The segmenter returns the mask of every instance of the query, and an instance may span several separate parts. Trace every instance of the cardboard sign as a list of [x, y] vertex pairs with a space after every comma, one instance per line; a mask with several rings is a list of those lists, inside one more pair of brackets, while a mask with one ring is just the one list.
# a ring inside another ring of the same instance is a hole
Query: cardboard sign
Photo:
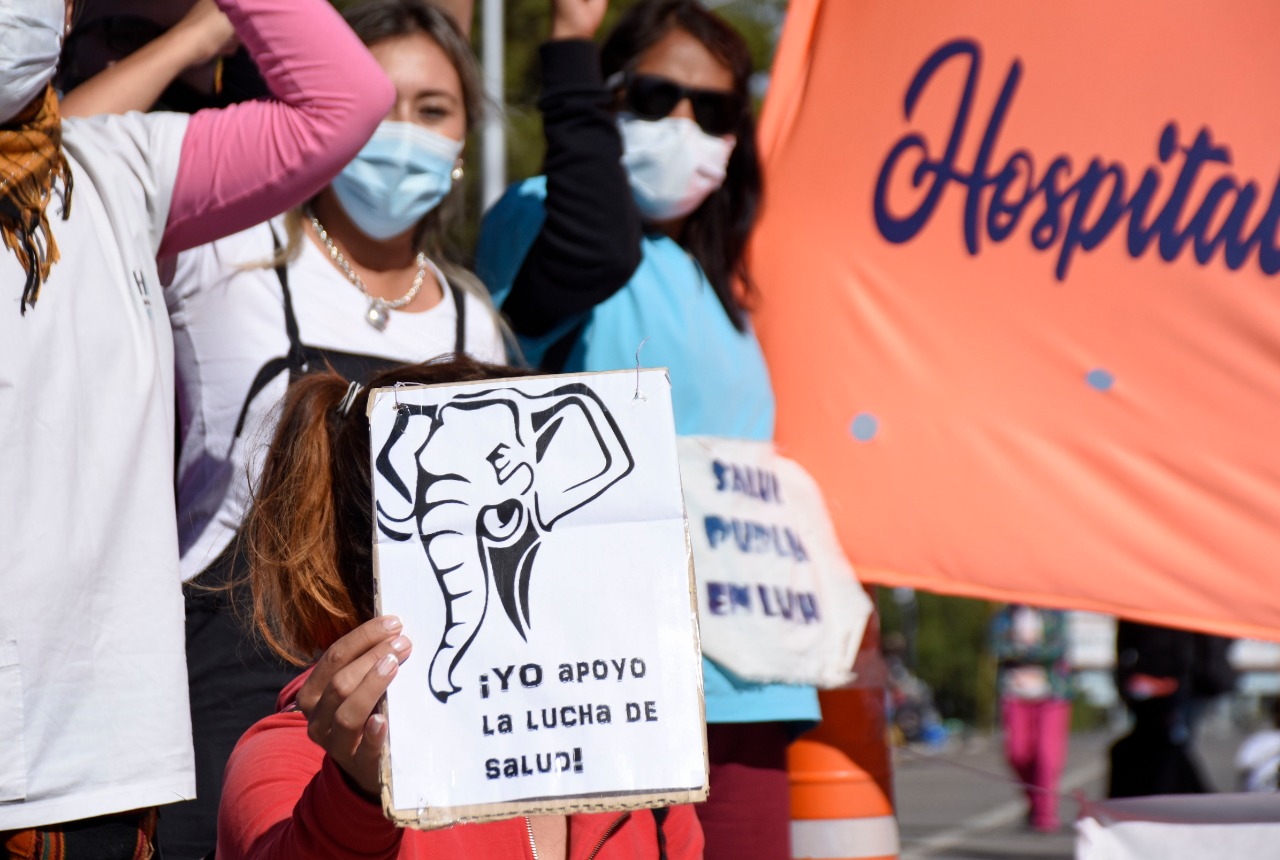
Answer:
[[848, 554], [863, 580], [1006, 601], [1083, 609], [1252, 638], [1280, 638], [1280, 528], [1279, 396], [1280, 274], [1280, 113], [1262, 108], [1280, 77], [1280, 57], [1268, 37], [1280, 23], [1280, 5], [1264, 0], [1207, 5], [1189, 0], [1026, 2], [1019, 0], [792, 0], [761, 124], [767, 194], [749, 262], [761, 295], [756, 323], [778, 397], [777, 445], [819, 479]]
[[702, 437], [682, 437], [677, 441], [697, 575], [702, 641], [707, 656], [747, 680], [841, 686], [854, 680], [852, 668], [872, 606], [843, 553], [816, 483], [797, 463], [777, 455], [769, 443]]
[[379, 389], [370, 398], [378, 613], [399, 615], [415, 649], [388, 690], [389, 743], [383, 769], [383, 805], [399, 824], [426, 828], [519, 815], [634, 808], [696, 801], [705, 798], [707, 769], [700, 655], [689, 549], [678, 468], [668, 377], [663, 369]]

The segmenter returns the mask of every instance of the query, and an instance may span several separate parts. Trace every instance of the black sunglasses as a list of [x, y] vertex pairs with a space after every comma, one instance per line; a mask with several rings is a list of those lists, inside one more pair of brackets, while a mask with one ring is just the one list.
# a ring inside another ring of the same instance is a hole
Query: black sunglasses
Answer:
[[743, 113], [744, 105], [736, 93], [724, 91], [688, 88], [670, 79], [654, 75], [620, 73], [610, 78], [611, 89], [623, 88], [627, 109], [643, 119], [654, 120], [666, 117], [686, 98], [690, 101], [696, 122], [705, 133], [715, 136], [724, 136], [734, 132]]

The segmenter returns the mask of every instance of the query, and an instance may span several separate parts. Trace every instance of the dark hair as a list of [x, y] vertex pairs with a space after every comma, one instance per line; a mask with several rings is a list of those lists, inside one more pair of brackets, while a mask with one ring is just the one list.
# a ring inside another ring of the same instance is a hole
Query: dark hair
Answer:
[[749, 83], [753, 70], [749, 50], [743, 38], [728, 24], [693, 0], [644, 0], [622, 16], [602, 48], [601, 63], [605, 78], [632, 69], [639, 57], [673, 29], [679, 28], [693, 37], [732, 72], [734, 92], [745, 106], [734, 133], [737, 141], [728, 163], [726, 181], [695, 210], [686, 220], [680, 241], [700, 265], [738, 331], [745, 329], [745, 314], [734, 284], [735, 276], [741, 283], [741, 296], [749, 303], [755, 296], [754, 284], [745, 266], [745, 248], [760, 207], [763, 185], [756, 144], [755, 121], [749, 106]]
[[369, 391], [402, 383], [439, 384], [531, 375], [528, 370], [481, 363], [466, 357], [395, 367], [376, 373], [344, 413], [337, 408], [349, 391], [349, 381], [332, 370], [306, 375], [289, 387], [242, 532], [252, 584], [254, 624], [272, 650], [291, 662], [304, 666], [374, 613], [372, 548], [373, 532], [369, 423], [366, 418]]
[[[451, 16], [426, 0], [364, 0], [347, 7], [342, 15], [359, 39], [369, 48], [385, 40], [417, 34], [425, 35], [439, 46], [459, 76], [466, 119], [466, 130], [468, 134], [476, 128], [484, 114], [486, 103], [482, 76], [468, 40]], [[456, 182], [447, 198], [424, 217], [417, 238], [417, 245], [438, 261], [446, 257], [444, 226], [460, 215], [463, 197]], [[446, 270], [446, 274], [452, 281], [457, 275], [456, 271]]]
[[[74, 23], [64, 42], [54, 82], [60, 91], [69, 92], [104, 71], [111, 63], [128, 57], [165, 33], [186, 9], [174, 10], [169, 3], [156, 3], [146, 12], [121, 13], [112, 9], [112, 3], [91, 4], [78, 1], [73, 8]], [[233, 54], [219, 58], [221, 66], [221, 87], [219, 92], [204, 91], [189, 84], [179, 75], [169, 82], [150, 109], [192, 114], [200, 110], [225, 107], [239, 102], [269, 97], [270, 91], [245, 47], [241, 46]], [[210, 84], [212, 80], [212, 62], [208, 64]]]

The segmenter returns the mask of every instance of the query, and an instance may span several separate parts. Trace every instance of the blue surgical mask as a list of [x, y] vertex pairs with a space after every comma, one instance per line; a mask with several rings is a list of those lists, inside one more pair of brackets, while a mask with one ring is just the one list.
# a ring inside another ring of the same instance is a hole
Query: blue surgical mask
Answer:
[[410, 229], [441, 202], [451, 189], [453, 168], [463, 148], [462, 143], [410, 123], [383, 121], [366, 145], [332, 182], [332, 187], [343, 209], [361, 231], [374, 239], [383, 240], [399, 235]]

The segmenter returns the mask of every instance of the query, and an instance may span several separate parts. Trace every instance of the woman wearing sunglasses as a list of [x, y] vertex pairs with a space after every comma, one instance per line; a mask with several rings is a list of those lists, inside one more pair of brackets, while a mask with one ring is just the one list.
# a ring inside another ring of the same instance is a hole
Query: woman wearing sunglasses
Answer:
[[[486, 217], [477, 252], [477, 270], [507, 314], [529, 360], [553, 371], [603, 370], [633, 367], [642, 341], [644, 364], [670, 367], [677, 432], [765, 440], [772, 438], [774, 405], [768, 373], [744, 306], [754, 293], [742, 255], [760, 203], [761, 181], [747, 87], [752, 68], [746, 45], [735, 31], [691, 0], [644, 0], [624, 14], [598, 55], [590, 40], [604, 15], [605, 0], [555, 0], [552, 40], [542, 47], [543, 94], [540, 101], [547, 143], [544, 175], [514, 186]], [[749, 684], [707, 661], [704, 672], [711, 765], [710, 800], [699, 807], [708, 858], [784, 858], [790, 856], [785, 747], [796, 730], [819, 718], [817, 699], [812, 687]]]

